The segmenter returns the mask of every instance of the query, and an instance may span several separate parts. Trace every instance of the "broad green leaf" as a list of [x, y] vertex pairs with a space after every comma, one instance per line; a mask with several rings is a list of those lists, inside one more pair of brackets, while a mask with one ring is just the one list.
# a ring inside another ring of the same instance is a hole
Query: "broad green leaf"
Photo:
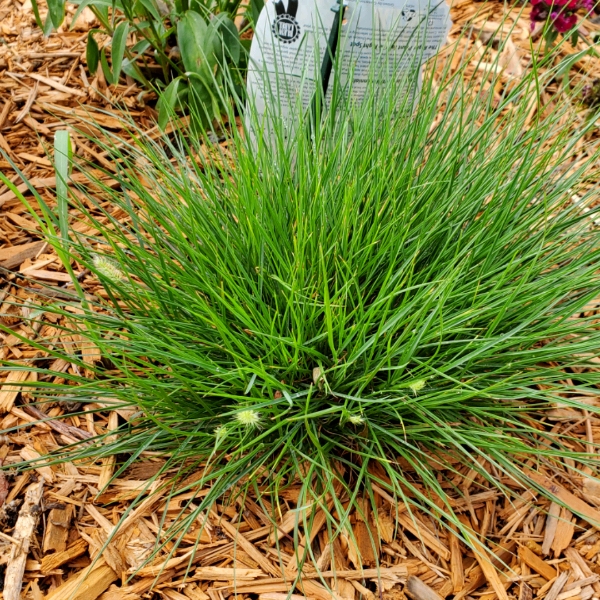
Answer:
[[69, 131], [65, 130], [56, 130], [54, 140], [54, 159], [56, 175], [56, 194], [58, 207], [59, 227], [63, 242], [67, 242], [69, 238], [68, 207], [68, 182], [70, 175], [72, 156], [72, 148]]
[[123, 13], [123, 5], [121, 0], [75, 0], [71, 3], [77, 6], [85, 5], [83, 6], [92, 6], [96, 9], [101, 8], [112, 8], [117, 10]]
[[239, 38], [239, 33], [234, 23], [228, 15], [219, 13], [211, 23], [218, 31], [220, 36], [220, 40], [224, 53], [226, 59], [230, 59], [236, 65], [239, 61], [242, 47], [241, 46]]
[[129, 23], [126, 21], [122, 21], [115, 29], [112, 40], [111, 53], [112, 65], [113, 83], [118, 83], [119, 78], [124, 55], [126, 48], [127, 37], [129, 32]]
[[190, 77], [191, 88], [195, 97], [200, 100], [202, 104], [207, 105], [211, 104], [212, 100], [211, 97], [212, 95], [210, 91], [210, 82], [206, 82], [201, 76], [191, 72]]
[[151, 0], [137, 0], [136, 4], [140, 5], [154, 18], [156, 22], [162, 22], [164, 17], [160, 14], [159, 10], [155, 3]]
[[161, 129], [164, 129], [175, 109], [178, 101], [179, 92], [184, 83], [181, 77], [177, 77], [170, 83], [161, 95], [157, 104], [158, 112], [158, 124]]
[[96, 12], [98, 13], [99, 17], [103, 23], [109, 23], [109, 15], [108, 10], [109, 12], [110, 3], [108, 4], [101, 3], [96, 6]]
[[579, 31], [578, 29], [574, 29], [573, 33], [571, 35], [570, 41], [573, 48], [576, 48], [577, 44], [579, 40]]
[[143, 54], [151, 45], [151, 44], [148, 40], [144, 39], [137, 41], [137, 43], [131, 48], [131, 53], [136, 54]]
[[203, 18], [197, 13], [193, 11], [187, 11], [184, 16], [179, 22], [177, 26], [177, 36], [183, 64], [186, 71], [198, 74], [206, 73], [209, 69], [204, 49], [204, 45], [209, 29]]
[[553, 27], [547, 24], [547, 28], [544, 34], [544, 36], [548, 50], [551, 49], [558, 36], [559, 32]]
[[44, 24], [41, 19], [39, 12], [39, 8], [37, 2], [37, 0], [32, 0], [32, 8], [37, 25], [41, 28], [39, 29], [44, 29]]
[[48, 0], [47, 4], [48, 6], [48, 16], [50, 19], [54, 28], [58, 28], [62, 23], [64, 19], [65, 13], [65, 0]]
[[189, 10], [196, 12], [208, 20], [209, 20], [214, 13], [209, 9], [203, 0], [190, 0], [189, 5]]
[[190, 102], [194, 102], [196, 112], [202, 117], [202, 121], [206, 124], [219, 116], [220, 112], [220, 108], [218, 95], [214, 91], [216, 86], [214, 78], [208, 81], [199, 75], [192, 73], [190, 76]]
[[109, 84], [113, 84], [113, 77], [110, 66], [107, 59], [106, 55], [105, 48], [102, 48], [100, 55], [100, 62], [104, 76], [106, 80]]
[[97, 43], [93, 36], [94, 31], [90, 31], [88, 34], [86, 49], [86, 59], [88, 68], [91, 74], [95, 74], [97, 70], [98, 66], [99, 58], [99, 48]]
[[[131, 22], [135, 19], [136, 15], [135, 8], [136, 0], [122, 0], [123, 6], [123, 13], [126, 19]], [[113, 13], [112, 17], [114, 23], [116, 15]]]
[[129, 76], [135, 80], [141, 83], [145, 83], [143, 78], [140, 75], [136, 67], [135, 62], [125, 57], [122, 64], [122, 72]]
[[261, 12], [264, 6], [264, 0], [250, 0], [250, 12], [253, 24], [256, 25]]
[[48, 38], [55, 28], [53, 24], [49, 14], [48, 14], [46, 18], [46, 20], [43, 27], [43, 35]]
[[223, 44], [221, 34], [217, 25], [214, 20], [209, 22], [206, 33], [202, 41], [202, 49], [212, 76], [215, 65], [223, 63]]

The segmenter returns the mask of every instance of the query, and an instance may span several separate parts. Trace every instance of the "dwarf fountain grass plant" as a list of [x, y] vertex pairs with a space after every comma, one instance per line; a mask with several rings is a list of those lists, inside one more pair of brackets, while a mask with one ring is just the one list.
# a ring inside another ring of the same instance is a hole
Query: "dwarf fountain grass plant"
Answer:
[[40, 403], [62, 399], [134, 407], [140, 412], [93, 444], [75, 445], [56, 455], [96, 459], [117, 454], [116, 478], [149, 450], [168, 459], [156, 478], [168, 476], [173, 491], [194, 491], [174, 522], [161, 521], [175, 550], [201, 513], [216, 500], [254, 492], [268, 515], [275, 518], [281, 491], [299, 484], [297, 526], [293, 533], [300, 563], [319, 558], [311, 544], [299, 545], [299, 527], [310, 525], [318, 509], [325, 512], [330, 535], [353, 537], [348, 515], [375, 501], [373, 487], [434, 517], [439, 526], [455, 525], [468, 543], [473, 533], [455, 516], [448, 494], [460, 494], [452, 475], [467, 464], [481, 483], [515, 494], [530, 487], [551, 495], [536, 476], [567, 457], [575, 470], [597, 469], [593, 458], [553, 432], [547, 417], [558, 403], [599, 410], [576, 399], [597, 393], [600, 374], [591, 360], [600, 347], [597, 304], [600, 293], [600, 240], [591, 218], [597, 210], [598, 147], [561, 102], [531, 121], [531, 100], [554, 74], [550, 66], [544, 77], [535, 68], [497, 98], [458, 76], [427, 77], [416, 110], [400, 110], [394, 89], [368, 93], [365, 102], [323, 117], [325, 125], [308, 136], [301, 125], [291, 140], [278, 127], [274, 143], [252, 142], [234, 127], [222, 146], [188, 138], [183, 130], [154, 142], [140, 132], [129, 144], [108, 135], [103, 142], [117, 169], [108, 184], [75, 159], [74, 167], [90, 177], [70, 198], [72, 224], [79, 218], [94, 228], [68, 227], [66, 197], [60, 198], [62, 220], [38, 197], [48, 235], [76, 273], [87, 269], [100, 280], [105, 294], [90, 298], [75, 281], [72, 298], [45, 308], [66, 316], [65, 334], [75, 328], [87, 343], [70, 349], [39, 340], [40, 349], [82, 367], [66, 383], [56, 384], [46, 363], [39, 363], [36, 393]]

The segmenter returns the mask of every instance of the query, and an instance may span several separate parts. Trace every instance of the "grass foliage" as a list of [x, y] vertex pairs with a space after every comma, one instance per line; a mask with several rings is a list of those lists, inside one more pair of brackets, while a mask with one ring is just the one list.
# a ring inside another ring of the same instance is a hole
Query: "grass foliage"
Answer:
[[[374, 483], [394, 497], [459, 527], [467, 542], [470, 535], [451, 510], [447, 492], [459, 494], [451, 475], [466, 464], [480, 480], [513, 492], [533, 472], [569, 456], [576, 469], [591, 459], [555, 434], [546, 418], [556, 402], [581, 406], [576, 397], [596, 393], [600, 375], [589, 360], [600, 346], [598, 316], [589, 307], [600, 296], [599, 238], [592, 225], [594, 190], [586, 181], [599, 157], [583, 127], [571, 121], [564, 102], [531, 121], [532, 102], [544, 82], [535, 68], [497, 99], [460, 75], [426, 80], [420, 104], [410, 117], [396, 110], [394, 89], [327, 117], [318, 133], [309, 138], [301, 125], [294, 140], [285, 140], [281, 128], [275, 145], [253, 145], [234, 129], [221, 147], [189, 139], [181, 132], [154, 142], [140, 133], [130, 145], [105, 140], [117, 168], [117, 186], [95, 181], [84, 163], [75, 166], [91, 177], [70, 199], [72, 210], [98, 230], [83, 236], [47, 211], [46, 228], [75, 271], [86, 268], [100, 279], [109, 299], [102, 301], [74, 292], [73, 301], [55, 301], [45, 309], [62, 313], [102, 359], [93, 363], [80, 348], [51, 347], [51, 354], [79, 365], [83, 376], [62, 384], [50, 384], [53, 374], [39, 366], [38, 400], [115, 403], [141, 409], [137, 416], [97, 444], [66, 449], [82, 457], [120, 456], [117, 477], [146, 450], [167, 455], [166, 471], [195, 480], [181, 486], [210, 492], [192, 498], [166, 536], [177, 541], [203, 509], [228, 492], [246, 493], [261, 484], [260, 496], [277, 503], [279, 492], [292, 483], [303, 485], [298, 504], [315, 508], [298, 514], [298, 521], [313, 519], [316, 508], [325, 508], [332, 534], [352, 535], [347, 515], [365, 499], [372, 502]], [[315, 560], [310, 544], [301, 560]]]

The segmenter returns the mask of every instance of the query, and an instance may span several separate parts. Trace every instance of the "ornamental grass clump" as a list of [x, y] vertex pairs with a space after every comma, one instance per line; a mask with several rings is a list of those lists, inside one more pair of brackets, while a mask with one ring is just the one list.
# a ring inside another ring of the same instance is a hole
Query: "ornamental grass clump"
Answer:
[[[277, 126], [275, 140], [255, 143], [234, 127], [222, 145], [187, 138], [184, 130], [154, 142], [140, 132], [129, 145], [108, 135], [103, 143], [116, 168], [108, 184], [75, 159], [74, 167], [89, 176], [89, 184], [72, 184], [70, 227], [66, 196], [60, 197], [57, 216], [37, 198], [46, 216], [40, 220], [75, 274], [87, 269], [101, 281], [103, 293], [92, 297], [74, 283], [72, 301], [55, 300], [45, 310], [67, 315], [70, 326], [86, 343], [73, 350], [39, 342], [42, 349], [81, 367], [81, 375], [55, 385], [48, 363], [39, 363], [36, 393], [39, 402], [78, 401], [134, 407], [140, 412], [94, 444], [69, 447], [56, 457], [118, 457], [115, 478], [148, 450], [168, 459], [161, 473], [184, 479], [191, 498], [164, 538], [180, 543], [187, 529], [214, 500], [251, 492], [270, 501], [275, 519], [282, 489], [298, 485], [298, 526], [313, 519], [316, 510], [325, 510], [331, 536], [352, 536], [348, 515], [365, 501], [374, 504], [373, 487], [435, 517], [441, 527], [453, 525], [468, 544], [473, 533], [454, 514], [447, 492], [462, 493], [448, 477], [468, 464], [472, 478], [510, 494], [528, 488], [551, 495], [539, 475], [566, 457], [573, 472], [595, 476], [596, 460], [553, 431], [549, 417], [559, 404], [599, 411], [593, 403], [581, 404], [581, 397], [597, 395], [600, 375], [593, 359], [599, 350], [600, 240], [593, 220], [597, 207], [598, 146], [562, 100], [542, 107], [532, 116], [532, 100], [555, 74], [550, 65], [544, 77], [535, 69], [496, 97], [461, 76], [426, 77], [419, 105], [399, 107], [395, 89], [369, 93], [363, 104], [342, 106], [318, 128], [299, 126], [292, 140]], [[318, 559], [316, 548], [299, 544], [298, 561]]]

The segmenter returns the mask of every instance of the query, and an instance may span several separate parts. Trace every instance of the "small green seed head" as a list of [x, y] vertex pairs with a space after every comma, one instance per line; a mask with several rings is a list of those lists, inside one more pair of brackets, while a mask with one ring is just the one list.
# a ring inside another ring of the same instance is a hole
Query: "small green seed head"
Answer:
[[93, 255], [93, 264], [97, 272], [112, 281], [123, 281], [125, 278], [124, 274], [114, 262], [106, 257], [101, 255]]
[[229, 432], [227, 427], [223, 425], [221, 425], [215, 428], [214, 433], [216, 440], [217, 445], [227, 436]]
[[261, 418], [259, 413], [254, 410], [249, 409], [238, 412], [235, 416], [235, 419], [241, 424], [249, 428], [254, 428], [259, 426]]
[[409, 384], [409, 388], [416, 394], [420, 391], [425, 387], [426, 382], [424, 379], [420, 379], [413, 382]]
[[365, 423], [365, 420], [363, 416], [358, 414], [352, 414], [348, 416], [348, 421], [354, 425], [360, 425]]

